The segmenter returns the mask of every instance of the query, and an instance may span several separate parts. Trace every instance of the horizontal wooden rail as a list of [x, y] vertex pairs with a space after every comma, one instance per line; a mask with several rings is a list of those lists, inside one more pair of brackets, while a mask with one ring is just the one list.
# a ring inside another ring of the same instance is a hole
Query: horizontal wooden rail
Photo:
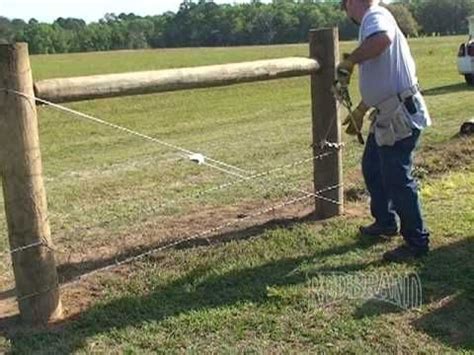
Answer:
[[179, 90], [230, 85], [247, 82], [261, 81], [307, 75], [312, 74], [320, 69], [319, 63], [314, 59], [292, 57], [287, 58], [218, 65], [189, 68], [171, 69], [165, 70], [103, 75], [43, 80], [35, 83], [35, 95], [39, 98], [57, 103], [103, 98], [154, 93]]

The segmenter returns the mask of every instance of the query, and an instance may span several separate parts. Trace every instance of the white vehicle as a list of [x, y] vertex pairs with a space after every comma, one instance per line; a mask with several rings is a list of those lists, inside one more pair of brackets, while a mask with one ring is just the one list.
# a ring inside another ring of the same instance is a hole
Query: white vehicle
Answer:
[[470, 85], [474, 85], [474, 16], [468, 17], [469, 25], [469, 38], [466, 43], [461, 44], [458, 54], [458, 70], [460, 74], [464, 75], [466, 82]]

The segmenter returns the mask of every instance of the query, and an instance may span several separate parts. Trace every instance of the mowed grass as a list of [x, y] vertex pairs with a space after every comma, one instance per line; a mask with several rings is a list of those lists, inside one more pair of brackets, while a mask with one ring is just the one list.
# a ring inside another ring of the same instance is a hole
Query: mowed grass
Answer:
[[[213, 239], [227, 241], [203, 246], [189, 244], [177, 249], [170, 249], [121, 269], [120, 273], [104, 273], [91, 279], [85, 293], [92, 304], [59, 328], [34, 332], [6, 329], [0, 343], [6, 351], [23, 352], [231, 352], [437, 352], [474, 351], [474, 283], [474, 171], [472, 161], [472, 139], [453, 138], [464, 120], [473, 116], [474, 91], [466, 86], [456, 71], [456, 51], [464, 37], [414, 39], [411, 43], [418, 67], [418, 72], [435, 125], [424, 133], [420, 155], [423, 169], [420, 183], [427, 221], [433, 237], [433, 253], [423, 262], [406, 265], [387, 265], [380, 262], [380, 255], [400, 241], [378, 244], [357, 235], [357, 225], [369, 222], [366, 198], [348, 203], [348, 215], [321, 223], [299, 218], [270, 224], [259, 220], [242, 225], [243, 230], [225, 230]], [[39, 110], [41, 142], [53, 237], [57, 245], [60, 268], [66, 275], [72, 266], [77, 274], [126, 255], [139, 246], [155, 245], [163, 239], [179, 239], [298, 195], [295, 189], [312, 189], [312, 162], [245, 184], [195, 197], [197, 193], [217, 185], [234, 181], [234, 177], [194, 164], [179, 156], [176, 151], [42, 106]], [[239, 167], [250, 172], [262, 172], [310, 157], [311, 132], [309, 78], [297, 78], [280, 81], [67, 104], [72, 108]], [[291, 56], [307, 56], [307, 45], [115, 52], [31, 57], [35, 79], [192, 66]], [[403, 311], [386, 304], [359, 300], [346, 300], [320, 308], [311, 294], [310, 275], [333, 271], [369, 273], [418, 272], [422, 283], [424, 304], [420, 310]], [[345, 136], [344, 162], [346, 189], [361, 190], [362, 186], [358, 169], [362, 148], [351, 137]], [[9, 259], [3, 261], [4, 288], [11, 286]], [[6, 251], [6, 228], [2, 210], [0, 247]], [[355, 42], [341, 44], [341, 52], [354, 48]], [[75, 302], [66, 289], [65, 301]], [[358, 96], [355, 84], [352, 90], [355, 102]]]

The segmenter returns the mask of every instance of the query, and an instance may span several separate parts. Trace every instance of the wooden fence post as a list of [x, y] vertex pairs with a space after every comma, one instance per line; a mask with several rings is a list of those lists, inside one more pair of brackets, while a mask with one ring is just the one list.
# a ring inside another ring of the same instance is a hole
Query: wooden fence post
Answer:
[[[321, 154], [335, 150], [333, 154], [314, 160], [314, 185], [315, 191], [320, 197], [315, 199], [315, 215], [317, 219], [325, 219], [343, 214], [343, 193], [342, 152], [339, 148], [341, 141], [341, 129], [340, 112], [337, 101], [332, 92], [332, 88], [336, 75], [336, 68], [339, 57], [339, 37], [337, 28], [310, 31], [310, 57], [317, 60], [320, 65], [320, 70], [311, 75], [312, 115], [313, 153], [315, 157]], [[324, 145], [325, 141], [336, 144], [332, 146]]]
[[[3, 179], [3, 189], [10, 247], [15, 278], [20, 316], [25, 323], [31, 325], [44, 324], [63, 316], [58, 285], [58, 279], [49, 226], [45, 189], [43, 184], [41, 155], [39, 145], [38, 125], [36, 107], [33, 97], [33, 82], [28, 53], [28, 47], [26, 43], [0, 45], [0, 173]], [[22, 96], [8, 90], [13, 90], [23, 93], [31, 97]]]

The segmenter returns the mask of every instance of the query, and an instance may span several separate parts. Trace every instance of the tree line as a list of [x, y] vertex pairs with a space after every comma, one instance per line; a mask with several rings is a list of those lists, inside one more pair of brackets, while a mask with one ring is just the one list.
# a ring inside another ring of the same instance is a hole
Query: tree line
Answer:
[[[0, 17], [0, 43], [28, 42], [31, 54], [59, 53], [171, 47], [252, 45], [260, 44], [295, 43], [307, 41], [308, 29], [338, 26], [341, 39], [352, 39], [357, 37], [358, 30], [341, 9], [338, 0], [274, 0], [269, 5], [256, 0], [246, 4], [220, 5], [208, 0], [200, 0], [196, 1], [184, 0], [177, 11], [154, 16], [138, 16], [134, 14], [120, 14], [108, 13], [98, 21], [87, 24], [84, 20], [73, 18], [58, 18], [52, 23], [42, 23], [33, 18], [28, 21]], [[467, 34], [467, 16], [474, 13], [474, 0], [401, 0], [400, 2], [387, 5], [395, 16], [407, 36]]]

